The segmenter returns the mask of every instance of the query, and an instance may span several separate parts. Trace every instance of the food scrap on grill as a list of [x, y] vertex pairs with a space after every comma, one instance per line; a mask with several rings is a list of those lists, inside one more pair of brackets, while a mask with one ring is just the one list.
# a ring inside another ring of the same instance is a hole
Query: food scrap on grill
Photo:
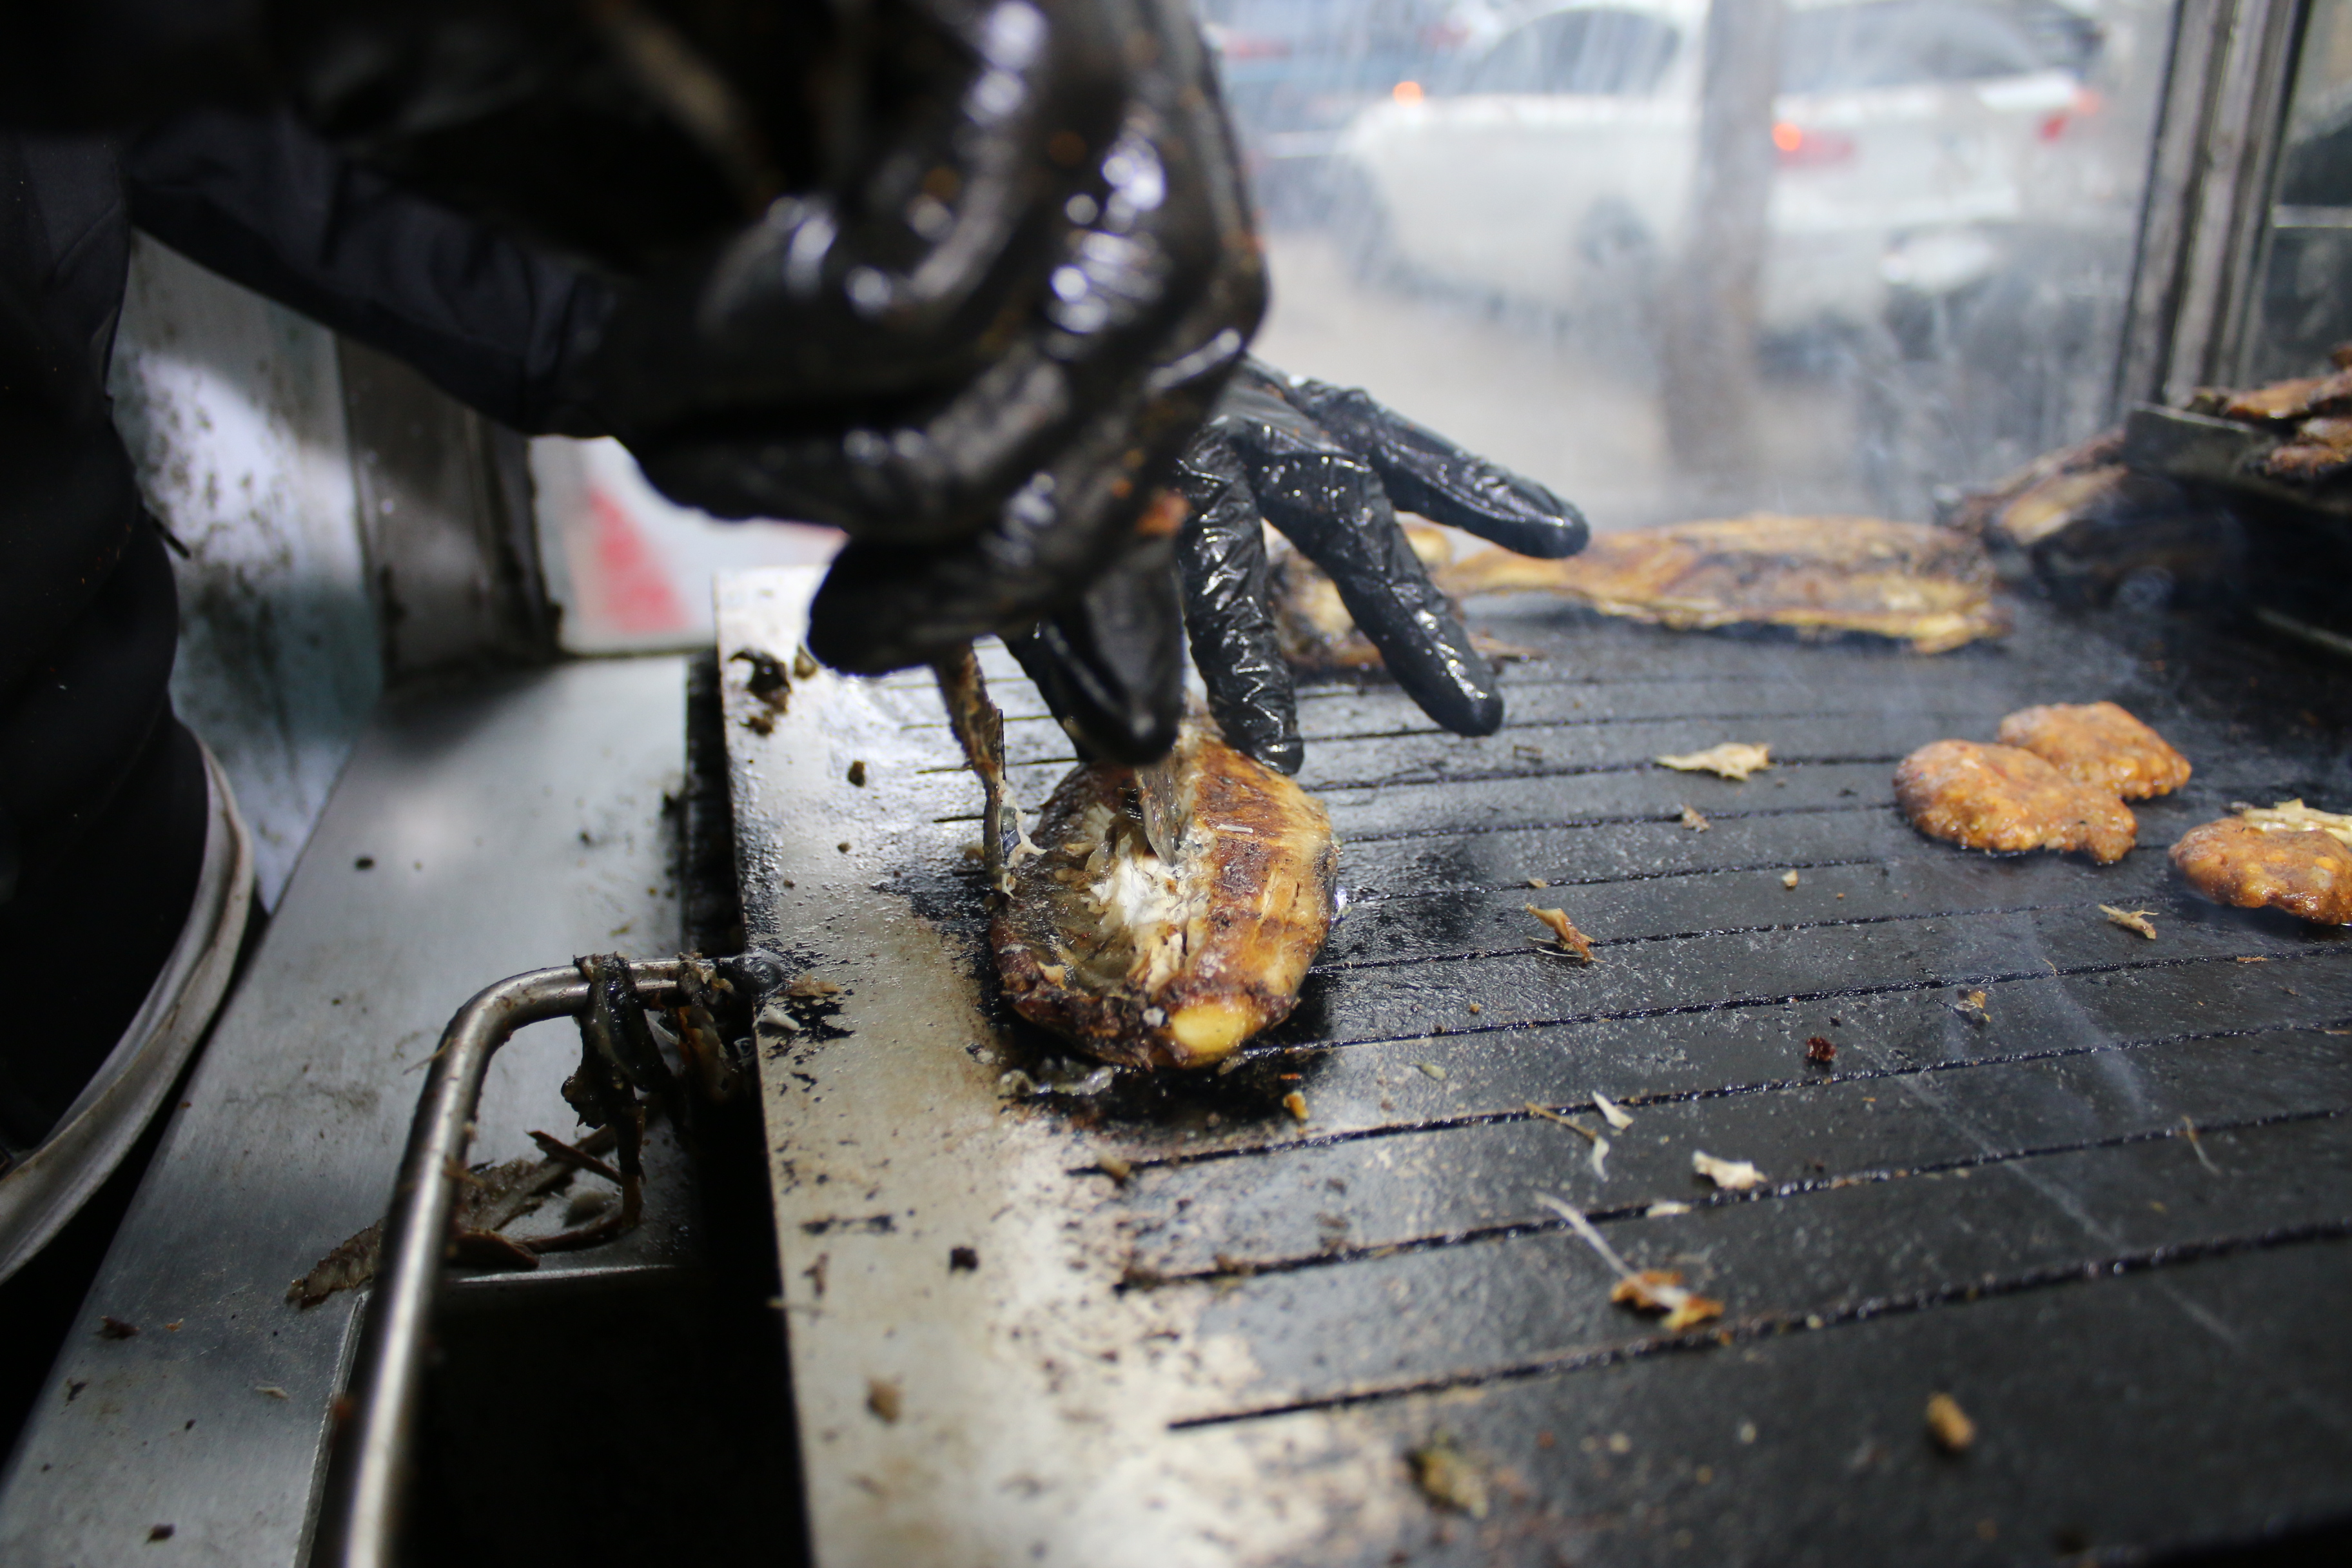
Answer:
[[1720, 1190], [1744, 1191], [1762, 1184], [1766, 1179], [1762, 1172], [1750, 1162], [1721, 1159], [1701, 1151], [1695, 1151], [1692, 1163], [1695, 1173], [1709, 1180]]
[[1976, 1425], [1949, 1394], [1938, 1392], [1930, 1396], [1925, 1410], [1926, 1424], [1930, 1439], [1946, 1453], [1957, 1455], [1972, 1447], [1977, 1436]]
[[992, 891], [1001, 897], [1011, 892], [1013, 868], [1040, 852], [1024, 831], [1020, 808], [1012, 795], [1005, 773], [1002, 714], [990, 700], [975, 653], [968, 645], [958, 657], [940, 661], [933, 668], [952, 730], [973, 772], [982, 784], [984, 799], [982, 855]]
[[[1679, 1271], [1654, 1269], [1636, 1270], [1611, 1247], [1581, 1212], [1553, 1195], [1538, 1193], [1538, 1201], [1554, 1212], [1596, 1252], [1618, 1277], [1610, 1295], [1611, 1303], [1627, 1306], [1637, 1311], [1665, 1313], [1663, 1327], [1674, 1332], [1722, 1316], [1724, 1303], [1700, 1295], [1685, 1287]], [[1687, 1205], [1659, 1205], [1649, 1212], [1687, 1212]]]
[[2169, 858], [2193, 890], [2212, 901], [2242, 908], [2275, 907], [2313, 923], [2352, 924], [2352, 818], [2314, 810], [2295, 800], [2270, 808], [2242, 807], [2240, 815], [2191, 828], [2172, 848]]
[[1557, 950], [1589, 964], [1596, 962], [1591, 941], [1575, 926], [1561, 909], [1546, 910], [1528, 904], [1524, 906], [1526, 912], [1533, 916], [1551, 931]]
[[2090, 703], [2037, 706], [2012, 712], [2002, 720], [1996, 736], [2000, 743], [2032, 752], [2076, 782], [2111, 792], [2125, 799], [2144, 799], [2170, 793], [2187, 782], [2191, 773], [2189, 762], [2152, 729], [2112, 700]]
[[1063, 779], [1045, 805], [1034, 833], [1045, 847], [1009, 867], [990, 936], [1007, 998], [1018, 1013], [1106, 1061], [1139, 1068], [1208, 1066], [1228, 1057], [1245, 1038], [1287, 1016], [1333, 917], [1338, 853], [1324, 808], [1293, 782], [1227, 746], [1204, 719], [1188, 720], [1171, 755], [1144, 768], [1108, 763], [1083, 764]]
[[2101, 903], [2097, 907], [2109, 922], [2135, 932], [2149, 940], [2155, 940], [2158, 933], [2147, 917], [2152, 910], [2126, 910]]
[[1607, 1179], [1606, 1161], [1612, 1146], [1607, 1137], [1558, 1110], [1531, 1100], [1523, 1102], [1524, 1109], [1532, 1115], [1569, 1129], [1585, 1139], [1590, 1146], [1589, 1163], [1595, 1175], [1603, 1180]]
[[2352, 847], [2352, 816], [2326, 812], [2307, 806], [2299, 798], [2282, 802], [2266, 808], [2236, 804], [2233, 808], [2241, 819], [2269, 832], [2313, 829], [2327, 833], [2339, 842]]
[[1416, 1484], [1432, 1503], [1478, 1519], [1486, 1518], [1489, 1510], [1488, 1485], [1484, 1469], [1463, 1449], [1452, 1433], [1441, 1431], [1408, 1456]]
[[1969, 848], [2001, 854], [2046, 849], [2085, 853], [2102, 865], [2118, 860], [2134, 846], [2137, 824], [2127, 808], [2113, 794], [2074, 781], [2035, 754], [2014, 747], [1948, 740], [1923, 746], [1904, 759], [1894, 774], [1897, 802], [1906, 817], [1923, 833]]
[[1733, 742], [1689, 753], [1658, 755], [1653, 760], [1660, 765], [1678, 771], [1711, 773], [1735, 782], [1744, 782], [1751, 773], [1771, 767], [1769, 744]]
[[1620, 1279], [1611, 1289], [1611, 1303], [1628, 1306], [1639, 1312], [1664, 1314], [1661, 1326], [1671, 1332], [1680, 1331], [1722, 1316], [1722, 1302], [1699, 1295], [1685, 1287], [1679, 1269], [1644, 1269]]
[[1854, 631], [1909, 641], [1921, 653], [1941, 652], [2009, 631], [2011, 619], [1993, 601], [1994, 574], [1980, 540], [1957, 530], [1864, 517], [1759, 515], [1596, 534], [1584, 552], [1561, 560], [1536, 560], [1502, 550], [1483, 551], [1439, 568], [1433, 575], [1443, 589], [1456, 596], [1517, 592], [1548, 592], [1600, 612], [1682, 629], [1772, 625], [1813, 636]]

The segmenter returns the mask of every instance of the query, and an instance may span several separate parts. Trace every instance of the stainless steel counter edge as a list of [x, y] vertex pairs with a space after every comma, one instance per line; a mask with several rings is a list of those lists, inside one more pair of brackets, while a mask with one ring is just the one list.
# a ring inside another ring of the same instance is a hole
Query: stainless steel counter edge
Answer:
[[[685, 661], [660, 658], [570, 664], [380, 711], [337, 788], [259, 951], [196, 1069], [0, 1485], [0, 1562], [35, 1565], [123, 1562], [292, 1566], [302, 1560], [330, 1419], [362, 1299], [347, 1292], [305, 1312], [283, 1300], [287, 1282], [383, 1211], [432, 1047], [456, 1007], [488, 981], [594, 950], [667, 955], [678, 941], [659, 812], [680, 771]], [[528, 1152], [526, 1128], [571, 1126], [555, 1089], [573, 1047], [569, 1024], [525, 1030], [493, 1069], [475, 1146], [478, 1159]], [[638, 1268], [659, 1257], [663, 1237], [653, 1234], [601, 1264]], [[101, 1314], [137, 1327], [135, 1338], [100, 1337]]]

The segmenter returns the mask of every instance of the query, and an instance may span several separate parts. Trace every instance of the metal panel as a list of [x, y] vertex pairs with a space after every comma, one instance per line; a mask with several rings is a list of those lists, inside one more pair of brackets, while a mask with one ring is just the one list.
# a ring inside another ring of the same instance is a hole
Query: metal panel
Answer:
[[[679, 770], [684, 660], [659, 658], [578, 664], [511, 678], [469, 692], [392, 702], [373, 725], [334, 795], [265, 940], [215, 1030], [0, 1484], [0, 1562], [289, 1564], [301, 1561], [323, 1445], [359, 1303], [349, 1292], [305, 1312], [282, 1300], [287, 1281], [383, 1212], [428, 1054], [455, 1007], [488, 980], [596, 949], [659, 956], [675, 951], [677, 917], [661, 805]], [[528, 1152], [527, 1129], [572, 1125], [556, 1087], [577, 1050], [566, 1025], [526, 1030], [493, 1070], [475, 1150], [490, 1159]], [[650, 1183], [648, 1223], [625, 1243], [550, 1263], [549, 1270], [664, 1266], [690, 1241], [672, 1154]], [[136, 1338], [101, 1337], [102, 1315], [137, 1326]]]
[[2117, 408], [2137, 402], [2177, 403], [2197, 386], [2230, 381], [2240, 374], [2263, 248], [2303, 0], [2179, 0], [2174, 43], [2143, 212], [2141, 239], [2116, 380]]
[[179, 547], [173, 557], [184, 626], [171, 687], [174, 707], [219, 757], [253, 835], [262, 901], [273, 907], [380, 693], [381, 670], [332, 334], [142, 237], [135, 237], [121, 324], [109, 376], [117, 423], [136, 464], [143, 500]]
[[543, 661], [554, 652], [555, 631], [541, 572], [525, 439], [459, 404], [396, 359], [346, 340], [341, 342], [341, 373], [361, 504], [360, 516], [378, 602], [385, 668], [391, 678], [458, 668]]
[[[1445, 738], [1381, 684], [1310, 689], [1307, 782], [1331, 807], [1354, 900], [1291, 1018], [1227, 1075], [1097, 1080], [996, 1002], [966, 843], [979, 802], [924, 682], [809, 679], [775, 713], [723, 663], [747, 921], [846, 989], [835, 1014], [761, 1045], [793, 1373], [821, 1563], [1958, 1563], [2221, 1542], [2352, 1510], [2352, 1360], [2311, 1315], [2352, 1278], [2352, 946], [2342, 932], [2203, 904], [2179, 887], [2161, 847], [2234, 799], [2352, 800], [2344, 696], [2266, 647], [2164, 619], [2063, 619], [2028, 604], [2009, 642], [1929, 659], [1879, 644], [1675, 634], [1559, 613], [1487, 624], [1543, 657], [1511, 672], [1511, 723], [1484, 742]], [[1942, 735], [1984, 736], [2021, 704], [2117, 699], [2179, 742], [2200, 772], [2179, 795], [2138, 806], [2142, 847], [2119, 866], [1968, 855], [1918, 837], [1891, 810], [1889, 771], [1905, 751]], [[1722, 1321], [1680, 1335], [1609, 1301], [1612, 1275], [1538, 1198], [1572, 1202], [1640, 1267], [1675, 1268], [1727, 1307]], [[722, 651], [793, 655], [805, 579], [734, 579], [721, 595]], [[1001, 656], [990, 667], [1029, 802], [1068, 765], [1067, 743]], [[1416, 1490], [1407, 1456], [1449, 1433], [1487, 1480], [1486, 1518], [1444, 1510]], [[1771, 742], [1778, 765], [1744, 784], [1666, 772], [1652, 757], [1733, 739]], [[1591, 968], [1534, 951], [1526, 901], [1561, 905], [1600, 944]], [[1978, 1417], [1977, 1446], [1953, 1458], [1928, 1442], [1923, 1407], [1940, 1390]], [[1695, 1150], [1759, 1163], [1764, 1186], [1719, 1193], [1693, 1173]], [[2155, 942], [2107, 922], [2098, 904], [2153, 911]], [[1601, 1171], [1562, 1114], [1612, 1140]], [[1633, 1117], [1604, 1128], [1596, 1090]]]

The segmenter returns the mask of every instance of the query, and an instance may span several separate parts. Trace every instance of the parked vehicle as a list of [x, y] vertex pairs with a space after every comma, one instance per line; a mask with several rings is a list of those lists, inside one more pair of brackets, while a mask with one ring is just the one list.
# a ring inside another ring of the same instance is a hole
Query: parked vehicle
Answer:
[[[1338, 143], [1339, 177], [1356, 203], [1354, 240], [1416, 276], [1572, 309], [1615, 305], [1654, 285], [1685, 224], [1697, 139], [1705, 0], [1572, 0], [1496, 27], [1482, 48], [1473, 39], [1458, 67], [1427, 82], [1405, 81], [1351, 121]], [[2021, 226], [2062, 219], [2067, 186], [2059, 173], [2081, 120], [2100, 109], [2079, 73], [2089, 46], [2049, 15], [1983, 0], [1790, 0], [1771, 137], [1778, 153], [1763, 287], [1762, 324], [1771, 331], [1882, 318], [1891, 296], [1947, 297], [1993, 274]]]
[[1221, 81], [1244, 143], [1258, 158], [1278, 160], [1325, 155], [1333, 149], [1338, 132], [1361, 108], [1387, 98], [1396, 81], [1423, 75], [1450, 47], [1444, 0], [1202, 0], [1203, 31], [1219, 61]]

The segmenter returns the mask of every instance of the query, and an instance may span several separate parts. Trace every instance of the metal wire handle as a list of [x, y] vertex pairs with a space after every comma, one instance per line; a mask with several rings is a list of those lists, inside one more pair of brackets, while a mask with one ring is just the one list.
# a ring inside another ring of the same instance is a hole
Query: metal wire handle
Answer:
[[[426, 1338], [438, 1298], [459, 1184], [475, 1128], [474, 1117], [490, 1060], [518, 1027], [580, 1013], [591, 1001], [591, 984], [569, 965], [517, 974], [484, 988], [453, 1016], [431, 1065], [402, 1163], [367, 1316], [329, 1470], [325, 1502], [310, 1560], [323, 1568], [394, 1568], [426, 1367]], [[680, 963], [671, 960], [630, 964], [630, 973], [646, 1004], [667, 1002], [677, 991]]]

